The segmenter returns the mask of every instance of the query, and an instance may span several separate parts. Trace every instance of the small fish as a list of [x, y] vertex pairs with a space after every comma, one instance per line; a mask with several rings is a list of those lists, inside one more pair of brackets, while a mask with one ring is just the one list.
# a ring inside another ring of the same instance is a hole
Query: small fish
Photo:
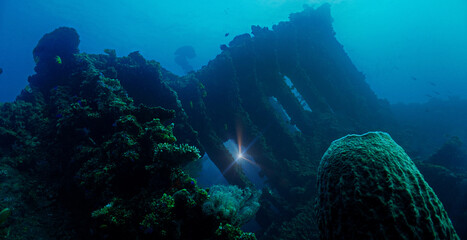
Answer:
[[411, 76], [411, 79], [415, 81], [418, 79], [413, 76]]
[[225, 33], [225, 37], [229, 36], [229, 33]]
[[63, 116], [63, 115], [59, 113], [60, 114], [56, 114], [56, 118], [62, 118]]
[[437, 86], [436, 85], [434, 82], [428, 81], [429, 84], [433, 86]]
[[106, 229], [108, 226], [109, 225], [103, 224], [98, 227], [101, 229]]
[[439, 92], [435, 91], [432, 91], [437, 95], [441, 95]]
[[425, 96], [429, 98], [433, 98], [433, 96], [429, 94], [425, 94]]
[[3, 69], [1, 67], [0, 69], [0, 74], [4, 73], [3, 72]]
[[56, 63], [58, 64], [62, 64], [62, 60], [61, 60], [60, 56], [56, 56], [55, 59]]

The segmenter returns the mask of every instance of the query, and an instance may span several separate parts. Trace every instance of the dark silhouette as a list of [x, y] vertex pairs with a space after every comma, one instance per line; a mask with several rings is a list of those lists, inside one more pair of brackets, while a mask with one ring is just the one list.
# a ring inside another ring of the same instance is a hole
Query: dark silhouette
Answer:
[[185, 73], [187, 73], [193, 70], [193, 68], [189, 62], [188, 63], [188, 59], [191, 59], [197, 56], [193, 47], [189, 45], [187, 45], [179, 48], [174, 52], [175, 56], [175, 62], [183, 69]]
[[221, 46], [220, 44], [220, 49], [223, 51], [227, 50], [228, 48], [226, 44], [222, 44]]

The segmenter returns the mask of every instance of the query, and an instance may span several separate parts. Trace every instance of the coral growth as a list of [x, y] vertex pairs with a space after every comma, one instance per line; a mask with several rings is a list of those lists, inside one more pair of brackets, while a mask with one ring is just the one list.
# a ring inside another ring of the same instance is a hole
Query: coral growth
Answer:
[[[188, 125], [180, 128], [188, 131], [177, 139], [174, 135], [175, 123], [186, 123], [186, 117], [175, 94], [160, 79], [161, 73], [156, 62], [147, 62], [139, 53], [131, 53], [129, 57], [117, 58], [114, 51], [106, 51], [108, 55], [89, 55], [78, 52], [79, 37], [74, 29], [60, 28], [41, 38], [33, 53], [37, 61], [36, 74], [29, 78], [30, 87], [24, 90], [15, 102], [2, 104], [0, 108], [2, 161], [28, 173], [28, 177], [40, 182], [36, 186], [47, 186], [39, 191], [51, 193], [46, 196], [58, 201], [45, 211], [62, 217], [62, 229], [48, 230], [56, 220], [51, 219], [42, 226], [44, 238], [70, 238], [74, 239], [95, 238], [122, 239], [206, 239], [215, 238], [220, 224], [234, 224], [229, 221], [221, 221], [203, 213], [202, 207], [208, 198], [208, 193], [197, 186], [196, 181], [180, 170], [181, 165], [200, 158], [200, 150], [186, 143], [193, 132]], [[152, 99], [151, 106], [136, 104], [123, 87], [119, 79], [107, 77], [106, 74], [115, 74], [125, 79], [131, 77], [155, 80], [154, 89], [163, 92], [162, 99]], [[27, 217], [16, 217], [14, 230], [25, 229], [30, 222]], [[130, 64], [146, 70], [141, 72], [129, 69]], [[42, 198], [35, 195], [33, 200], [22, 199], [17, 202], [31, 202]], [[244, 233], [240, 230], [227, 239], [234, 239]], [[25, 185], [21, 191], [35, 193]], [[20, 230], [16, 232], [13, 238], [20, 237]], [[171, 111], [165, 107], [175, 107]], [[29, 196], [23, 193], [20, 197]]]
[[[306, 7], [302, 12], [291, 14], [289, 20], [267, 28], [252, 26], [252, 33], [237, 36], [228, 45], [223, 45], [221, 53], [200, 70], [180, 77], [168, 72], [155, 60], [146, 60], [138, 51], [119, 57], [114, 49], [105, 49], [103, 54], [79, 53], [79, 37], [75, 29], [63, 27], [44, 35], [33, 52], [36, 73], [28, 78], [29, 84], [13, 103], [0, 103], [0, 207], [12, 209], [12, 213], [2, 225], [0, 236], [12, 239], [189, 239], [318, 239], [318, 228], [314, 211], [317, 169], [322, 155], [333, 140], [351, 133], [368, 131], [372, 129], [390, 130], [392, 135], [420, 159], [425, 159], [442, 144], [445, 126], [460, 134], [465, 127], [465, 101], [458, 101], [455, 108], [449, 109], [453, 102], [392, 108], [405, 128], [395, 123], [387, 102], [377, 99], [334, 35], [330, 6], [326, 4], [317, 8]], [[384, 134], [368, 134], [362, 139], [381, 139], [360, 153], [366, 155], [355, 161], [344, 159], [331, 163], [330, 150], [321, 163], [321, 171], [334, 170], [320, 176], [320, 227], [323, 234], [337, 234], [349, 230], [343, 238], [349, 239], [362, 232], [383, 229], [389, 237], [437, 235], [448, 238], [456, 237], [442, 206], [403, 151]], [[431, 164], [424, 162], [417, 163], [445, 205], [456, 226], [466, 226], [466, 202], [465, 154], [458, 139], [453, 138], [431, 158]], [[195, 160], [206, 153], [230, 183], [239, 187], [216, 186], [208, 189], [199, 188], [195, 180], [180, 169], [185, 164]], [[260, 197], [242, 168], [222, 143], [231, 139], [239, 139], [267, 180], [267, 185]], [[256, 214], [257, 234], [243, 233], [240, 226]], [[178, 52], [182, 64], [195, 55], [191, 48], [185, 48]], [[447, 110], [451, 117], [441, 119], [437, 111], [427, 111], [427, 107]], [[334, 221], [342, 221], [342, 227], [329, 223], [328, 216]], [[340, 217], [355, 216], [350, 220], [336, 219], [336, 210]], [[352, 147], [333, 148], [342, 140], [333, 145], [332, 150], [338, 151]], [[332, 232], [323, 226], [336, 227]], [[371, 160], [369, 151], [377, 157]], [[467, 236], [466, 230], [457, 232]], [[332, 197], [336, 202], [326, 201]]]
[[320, 232], [320, 239], [446, 239], [459, 239], [443, 206], [431, 188], [425, 181], [415, 165], [400, 146], [396, 144], [388, 134], [380, 132], [372, 132], [362, 135], [349, 135], [333, 142], [321, 160], [318, 175], [318, 198], [317, 207], [318, 225]]
[[230, 223], [237, 226], [241, 226], [254, 217], [260, 206], [259, 199], [261, 193], [247, 188], [242, 190], [236, 186], [232, 186], [214, 185], [209, 190], [209, 198], [203, 205], [203, 211], [208, 215], [213, 215], [225, 222]]

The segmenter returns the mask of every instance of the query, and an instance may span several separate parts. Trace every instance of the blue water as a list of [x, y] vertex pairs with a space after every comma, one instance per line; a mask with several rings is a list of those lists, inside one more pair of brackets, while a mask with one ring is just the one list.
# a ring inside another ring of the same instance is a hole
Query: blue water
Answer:
[[34, 1], [0, 0], [0, 66], [5, 71], [0, 76], [0, 102], [13, 100], [27, 83], [27, 76], [33, 73], [34, 63], [31, 52], [42, 35], [60, 26], [69, 26], [77, 29], [81, 37], [80, 50], [89, 53], [101, 53], [106, 48], [116, 49], [119, 56], [138, 50], [147, 58], [161, 62], [162, 66], [177, 74], [184, 74], [183, 69], [174, 62], [174, 52], [181, 46], [190, 45], [196, 50], [196, 56], [188, 61], [197, 70], [220, 52], [219, 45], [228, 43], [235, 35], [250, 32], [250, 25], [271, 26], [277, 22], [287, 20], [288, 14], [302, 10], [302, 4], [320, 4], [324, 2], [330, 2], [336, 35], [359, 70], [367, 76], [367, 81], [378, 96], [393, 102], [422, 102], [434, 97], [445, 98], [452, 96], [466, 97], [467, 90], [467, 0], [432, 1], [418, 0], [409, 1], [397, 0], [359, 0], [325, 1], [297, 0], [239, 0], [235, 1], [219, 0], [215, 1], [199, 0], [150, 1], [110, 0], [97, 1], [85, 0], [54, 0]]
[[[220, 171], [207, 154], [204, 154], [204, 156], [196, 161], [200, 162], [200, 168], [195, 170], [197, 172], [187, 170], [188, 173], [196, 179], [199, 187], [206, 188], [210, 187], [214, 185], [229, 185], [227, 181]], [[196, 164], [195, 162], [191, 164]]]

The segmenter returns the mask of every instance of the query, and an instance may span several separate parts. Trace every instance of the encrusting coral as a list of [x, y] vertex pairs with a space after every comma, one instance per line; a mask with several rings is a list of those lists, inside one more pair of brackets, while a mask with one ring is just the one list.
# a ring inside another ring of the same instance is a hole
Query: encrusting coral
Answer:
[[[377, 129], [388, 131], [408, 150], [435, 149], [425, 141], [429, 127], [420, 127], [418, 137], [408, 137], [407, 131], [394, 123], [389, 104], [377, 98], [335, 37], [329, 4], [316, 8], [306, 7], [304, 11], [290, 15], [289, 20], [274, 25], [271, 29], [253, 26], [252, 33], [235, 37], [218, 56], [201, 69], [181, 77], [172, 74], [154, 60], [146, 60], [138, 51], [119, 58], [113, 49], [105, 49], [103, 54], [78, 53], [79, 37], [73, 28], [60, 28], [44, 36], [33, 51], [36, 74], [29, 77], [29, 84], [14, 102], [0, 104], [0, 207], [12, 209], [11, 214], [0, 228], [0, 237], [11, 239], [177, 239], [255, 239], [255, 234], [243, 233], [240, 226], [256, 212], [255, 233], [258, 238], [280, 240], [319, 239], [314, 212], [317, 166], [331, 141], [346, 134]], [[430, 159], [436, 164], [447, 165], [448, 169], [432, 164], [417, 164], [442, 201], [461, 237], [467, 235], [462, 229], [465, 224], [466, 194], [461, 194], [466, 187], [464, 152], [455, 138]], [[242, 168], [223, 144], [227, 139], [240, 139], [261, 170], [260, 175], [268, 185], [259, 199], [255, 191], [228, 187], [199, 188], [195, 180], [183, 172], [179, 167], [206, 153], [230, 184], [241, 186], [253, 186]], [[336, 186], [344, 183], [349, 191], [368, 185], [377, 191], [365, 206], [372, 206], [388, 196], [398, 196], [385, 183], [352, 184], [337, 177], [353, 173], [337, 166], [329, 180]], [[384, 205], [401, 208], [414, 199], [415, 205], [423, 195], [413, 194], [413, 199], [403, 195]], [[442, 208], [438, 207], [441, 224], [420, 224], [426, 227], [446, 226], [445, 233], [455, 238]], [[406, 175], [417, 180], [422, 193], [433, 196], [408, 162], [411, 171]], [[454, 112], [460, 123], [452, 126], [464, 126], [458, 110], [465, 109], [463, 102]], [[366, 224], [358, 223], [359, 216], [350, 221], [352, 231]], [[328, 185], [333, 197], [352, 203], [347, 194], [342, 198]], [[392, 209], [378, 215], [384, 220], [394, 217]], [[401, 180], [392, 171], [375, 174]], [[347, 212], [358, 213], [358, 208], [334, 208]], [[429, 220], [416, 217], [421, 223], [436, 222], [436, 216]], [[406, 226], [399, 217], [393, 227]], [[349, 166], [357, 166], [359, 162], [342, 161]], [[429, 201], [441, 206], [435, 197]], [[380, 208], [376, 206], [369, 209], [375, 212]], [[327, 210], [321, 210], [323, 220]], [[370, 221], [370, 227], [378, 222]]]
[[[0, 119], [1, 149], [11, 165], [29, 172], [43, 181], [48, 190], [59, 196], [59, 204], [53, 209], [66, 208], [73, 217], [64, 220], [70, 229], [79, 229], [68, 233], [72, 238], [147, 239], [216, 239], [219, 226], [232, 223], [226, 220], [221, 221], [203, 213], [202, 207], [208, 198], [208, 192], [198, 187], [196, 181], [181, 170], [179, 166], [200, 158], [200, 152], [196, 147], [183, 143], [178, 143], [174, 133], [173, 117], [183, 115], [159, 106], [136, 105], [123, 88], [118, 79], [108, 77], [94, 64], [101, 65], [98, 59], [116, 57], [111, 50], [108, 56], [90, 56], [78, 51], [79, 36], [73, 28], [58, 28], [41, 39], [33, 52], [37, 63], [36, 74], [29, 78], [29, 87], [22, 92], [15, 102], [0, 105]], [[171, 96], [163, 101], [174, 101], [165, 105], [180, 106], [174, 92], [168, 91]], [[244, 233], [239, 229], [223, 239], [236, 239]], [[146, 64], [141, 56], [139, 64]], [[150, 71], [159, 71], [156, 67]], [[20, 223], [21, 218], [14, 218]], [[16, 237], [21, 237], [19, 230]], [[47, 180], [40, 176], [48, 176]]]

